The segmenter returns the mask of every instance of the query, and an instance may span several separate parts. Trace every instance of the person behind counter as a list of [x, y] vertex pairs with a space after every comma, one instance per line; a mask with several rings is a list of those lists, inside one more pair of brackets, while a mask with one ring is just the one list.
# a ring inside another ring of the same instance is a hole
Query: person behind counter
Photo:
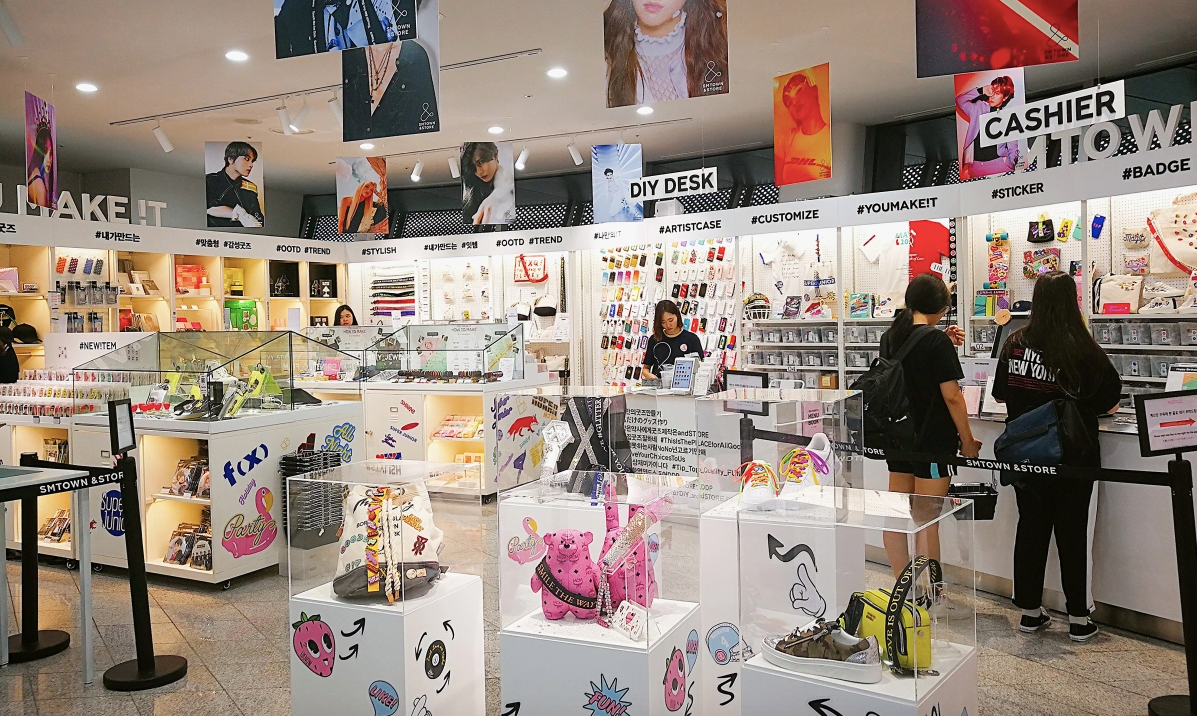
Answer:
[[[1064, 272], [1056, 271], [1041, 275], [1034, 284], [1031, 318], [1026, 326], [1012, 334], [999, 357], [992, 394], [997, 401], [1007, 403], [1007, 422], [1058, 398], [1075, 399], [1093, 446], [1098, 445], [1098, 415], [1117, 411], [1121, 390], [1120, 375], [1087, 329], [1079, 309], [1074, 279]], [[1054, 532], [1069, 620], [1069, 636], [1074, 642], [1085, 642], [1097, 635], [1099, 629], [1090, 619], [1088, 519], [1094, 482], [1087, 480], [1041, 478], [1027, 481], [1013, 480], [1019, 514], [1014, 551], [1014, 604], [1023, 611], [1019, 630], [1034, 633], [1050, 625], [1051, 618], [1042, 608], [1042, 596], [1049, 545]], [[1100, 451], [1095, 450], [1067, 461], [1070, 465], [1100, 468]]]
[[[902, 360], [910, 418], [916, 427], [915, 442], [911, 451], [940, 455], [978, 456], [981, 444], [972, 434], [965, 401], [959, 383], [964, 375], [955, 347], [963, 342], [963, 330], [958, 326], [950, 326], [944, 331], [934, 329], [947, 313], [952, 301], [951, 291], [938, 275], [925, 273], [911, 279], [905, 294], [905, 309], [898, 312], [891, 326], [881, 338], [880, 354], [887, 359], [896, 356], [909, 340], [917, 341]], [[955, 468], [948, 464], [888, 460], [890, 492], [941, 497], [947, 494]], [[891, 567], [897, 577], [911, 559], [905, 533], [885, 532], [883, 539]], [[916, 546], [917, 553], [939, 560], [940, 548], [938, 525], [933, 525], [920, 532]], [[963, 610], [948, 600], [945, 593], [939, 593], [932, 612], [946, 617], [963, 616]], [[938, 514], [939, 505], [923, 504], [916, 500], [911, 503], [917, 518], [923, 508]]]
[[700, 339], [693, 333], [682, 328], [682, 318], [680, 310], [674, 301], [665, 298], [656, 305], [652, 334], [648, 341], [642, 362], [643, 368], [642, 375], [646, 380], [659, 378], [663, 365], [674, 365], [676, 358], [695, 355], [701, 361], [704, 354]]
[[358, 322], [354, 313], [350, 306], [342, 304], [335, 310], [333, 326], [357, 326]]
[[13, 345], [14, 336], [13, 330], [7, 327], [0, 327], [0, 384], [9, 384], [16, 383], [20, 376], [20, 367], [19, 360]]

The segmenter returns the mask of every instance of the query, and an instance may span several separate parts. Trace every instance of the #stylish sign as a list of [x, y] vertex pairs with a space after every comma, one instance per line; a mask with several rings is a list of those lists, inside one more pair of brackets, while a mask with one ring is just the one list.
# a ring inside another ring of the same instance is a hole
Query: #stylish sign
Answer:
[[718, 174], [716, 166], [700, 169], [642, 178], [631, 182], [629, 188], [631, 198], [638, 201], [667, 199], [688, 195], [711, 193], [718, 191]]

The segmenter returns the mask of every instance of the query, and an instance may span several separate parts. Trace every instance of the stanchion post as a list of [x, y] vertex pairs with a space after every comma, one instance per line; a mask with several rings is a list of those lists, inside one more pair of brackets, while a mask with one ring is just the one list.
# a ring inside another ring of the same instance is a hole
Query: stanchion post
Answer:
[[1192, 467], [1180, 454], [1167, 464], [1171, 485], [1171, 494], [1181, 608], [1182, 627], [1187, 657], [1188, 695], [1170, 695], [1151, 699], [1148, 708], [1150, 716], [1193, 716], [1190, 694], [1197, 694], [1197, 659], [1191, 649], [1197, 647], [1197, 601], [1197, 524], [1194, 513]]
[[[8, 637], [9, 662], [20, 663], [40, 659], [62, 652], [70, 645], [70, 635], [63, 630], [39, 630], [38, 570], [38, 521], [37, 496], [21, 498], [21, 514], [22, 588], [21, 633]], [[23, 452], [19, 461], [24, 465], [37, 460], [37, 454]]]
[[740, 434], [740, 459], [742, 464], [752, 461], [754, 452], [753, 448], [753, 444], [755, 437], [755, 427], [751, 417], [743, 414], [739, 422]]

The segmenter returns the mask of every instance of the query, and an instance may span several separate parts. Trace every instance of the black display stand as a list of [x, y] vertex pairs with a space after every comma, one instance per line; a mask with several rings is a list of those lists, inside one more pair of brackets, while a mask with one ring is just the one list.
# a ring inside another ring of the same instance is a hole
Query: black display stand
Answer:
[[[67, 632], [59, 630], [39, 630], [38, 568], [38, 551], [37, 496], [26, 496], [21, 498], [22, 519], [21, 524], [22, 590], [21, 632], [9, 636], [9, 659], [11, 663], [21, 663], [41, 659], [64, 651], [70, 645], [70, 637]], [[54, 464], [55, 468], [63, 468], [61, 464]], [[22, 455], [22, 465], [26, 464]]]

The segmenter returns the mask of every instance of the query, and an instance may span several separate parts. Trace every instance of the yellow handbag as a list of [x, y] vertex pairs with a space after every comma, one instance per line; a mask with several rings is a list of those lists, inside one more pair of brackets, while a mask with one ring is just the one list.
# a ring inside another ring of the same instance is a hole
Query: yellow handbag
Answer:
[[[931, 620], [928, 611], [910, 598], [914, 583], [924, 569], [930, 568], [932, 583], [942, 582], [942, 571], [938, 561], [919, 555], [908, 565], [896, 582], [893, 590], [877, 589], [854, 593], [845, 612], [839, 618], [840, 625], [847, 632], [860, 638], [875, 637], [881, 648], [881, 657], [890, 664], [891, 671], [901, 674], [912, 674], [916, 671], [929, 671], [932, 661], [931, 638]], [[900, 625], [897, 614], [901, 612]]]

